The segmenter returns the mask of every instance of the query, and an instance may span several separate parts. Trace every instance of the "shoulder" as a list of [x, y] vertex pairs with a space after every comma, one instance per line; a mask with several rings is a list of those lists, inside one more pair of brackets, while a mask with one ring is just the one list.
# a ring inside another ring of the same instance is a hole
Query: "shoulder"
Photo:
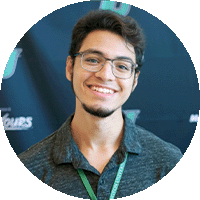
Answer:
[[22, 162], [26, 165], [31, 165], [33, 162], [33, 165], [40, 160], [41, 161], [44, 159], [48, 159], [51, 155], [52, 157], [52, 152], [55, 145], [55, 144], [59, 146], [64, 142], [64, 143], [67, 142], [68, 136], [68, 134], [67, 134], [70, 130], [70, 126], [71, 118], [74, 116], [70, 116], [62, 125], [59, 129], [41, 141], [32, 146], [28, 149], [22, 153], [18, 155], [18, 156]]
[[148, 156], [153, 162], [158, 164], [159, 165], [164, 164], [170, 168], [172, 169], [180, 160], [182, 158], [182, 154], [179, 148], [172, 144], [165, 141], [158, 137], [154, 134], [138, 126], [136, 126], [135, 130], [137, 134], [137, 138], [139, 143], [140, 143], [142, 151], [142, 154], [148, 155]]
[[41, 178], [42, 174], [44, 174], [44, 172], [53, 170], [56, 164], [57, 160], [61, 159], [59, 160], [65, 159], [66, 153], [65, 154], [66, 148], [66, 147], [70, 142], [70, 125], [71, 119], [73, 115], [67, 119], [59, 129], [41, 141], [32, 146], [24, 152], [18, 155], [18, 157], [25, 166], [27, 168], [35, 175], [39, 178]]
[[56, 132], [54, 132], [54, 133], [47, 137], [43, 140], [30, 147], [30, 148], [18, 155], [18, 157], [20, 160], [25, 166], [25, 167], [29, 169], [33, 174], [38, 173], [38, 171], [40, 168], [41, 170], [43, 165], [51, 160], [51, 155], [52, 149], [54, 142], [56, 134]]

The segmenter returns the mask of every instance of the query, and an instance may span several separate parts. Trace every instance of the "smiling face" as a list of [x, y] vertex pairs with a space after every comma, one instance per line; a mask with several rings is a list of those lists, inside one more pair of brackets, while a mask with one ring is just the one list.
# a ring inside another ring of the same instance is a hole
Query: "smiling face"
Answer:
[[[106, 117], [110, 115], [116, 111], [121, 111], [121, 107], [127, 100], [137, 84], [137, 78], [139, 73], [135, 76], [134, 72], [129, 79], [121, 79], [114, 76], [112, 72], [111, 64], [108, 60], [101, 70], [97, 72], [93, 72], [87, 71], [81, 67], [81, 56], [77, 56], [75, 59], [74, 66], [72, 66], [72, 60], [70, 55], [67, 60], [66, 71], [66, 76], [69, 81], [72, 81], [73, 88], [76, 96], [76, 109], [83, 109], [93, 115], [100, 117]], [[118, 35], [108, 31], [97, 30], [90, 33], [87, 36], [84, 40], [80, 49], [79, 52], [89, 51], [87, 50], [99, 52], [105, 57], [111, 59], [122, 57], [127, 57], [135, 63], [136, 59], [135, 57], [134, 48], [130, 46], [127, 46], [123, 38]]]

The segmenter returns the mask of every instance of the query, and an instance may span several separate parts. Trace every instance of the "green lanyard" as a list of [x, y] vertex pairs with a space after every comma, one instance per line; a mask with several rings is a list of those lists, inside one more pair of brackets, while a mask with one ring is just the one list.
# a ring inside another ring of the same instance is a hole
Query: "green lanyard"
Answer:
[[[110, 199], [114, 199], [116, 193], [122, 176], [125, 166], [127, 159], [128, 153], [126, 153], [125, 159], [123, 163], [120, 164], [115, 180], [113, 185], [109, 199], [110, 200]], [[92, 200], [97, 200], [97, 198], [94, 193], [90, 184], [87, 178], [82, 169], [77, 169], [78, 172], [85, 187], [91, 199]]]

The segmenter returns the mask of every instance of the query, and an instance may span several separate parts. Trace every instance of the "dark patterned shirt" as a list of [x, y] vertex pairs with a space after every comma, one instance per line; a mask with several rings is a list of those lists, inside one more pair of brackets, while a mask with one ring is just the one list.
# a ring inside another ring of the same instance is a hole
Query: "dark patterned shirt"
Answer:
[[91, 165], [80, 151], [73, 139], [70, 129], [70, 126], [73, 116], [72, 114], [67, 120], [58, 130], [40, 142], [34, 145], [18, 156], [27, 168], [39, 179], [53, 188], [69, 195], [85, 199], [89, 199], [89, 196], [78, 174], [77, 169], [79, 168], [83, 170], [98, 200], [108, 200], [119, 166], [124, 160], [126, 151], [128, 155], [127, 161], [115, 198], [119, 198], [132, 195], [145, 189], [162, 179], [166, 174], [172, 170], [182, 157], [182, 154], [178, 148], [173, 145], [162, 140], [153, 134], [140, 127], [136, 126], [127, 116], [124, 116], [125, 124], [125, 128], [123, 138], [119, 147], [110, 160], [101, 174]]

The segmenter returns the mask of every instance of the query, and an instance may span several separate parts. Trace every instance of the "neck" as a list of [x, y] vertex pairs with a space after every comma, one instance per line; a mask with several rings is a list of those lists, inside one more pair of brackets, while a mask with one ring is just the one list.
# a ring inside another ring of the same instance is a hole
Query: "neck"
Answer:
[[80, 150], [89, 149], [93, 151], [104, 151], [107, 149], [115, 151], [119, 147], [121, 139], [123, 135], [123, 127], [124, 123], [121, 108], [117, 110], [111, 115], [109, 117], [103, 118], [96, 117], [88, 113], [83, 109], [75, 111], [75, 114], [71, 124], [72, 134], [75, 141]]

